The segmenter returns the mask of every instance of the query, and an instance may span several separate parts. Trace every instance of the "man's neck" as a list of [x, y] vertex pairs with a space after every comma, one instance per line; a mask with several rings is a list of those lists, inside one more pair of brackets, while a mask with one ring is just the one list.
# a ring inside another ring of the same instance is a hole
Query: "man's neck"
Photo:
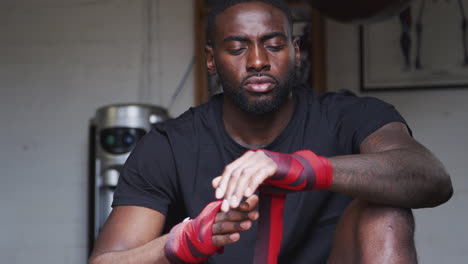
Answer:
[[245, 147], [252, 148], [262, 148], [260, 146], [265, 146], [272, 142], [284, 129], [291, 119], [294, 111], [294, 102], [293, 97], [291, 94], [285, 103], [276, 111], [268, 114], [260, 115], [256, 115], [244, 112], [232, 103], [228, 98], [224, 97], [223, 112], [223, 117], [224, 125], [228, 133], [236, 142]]

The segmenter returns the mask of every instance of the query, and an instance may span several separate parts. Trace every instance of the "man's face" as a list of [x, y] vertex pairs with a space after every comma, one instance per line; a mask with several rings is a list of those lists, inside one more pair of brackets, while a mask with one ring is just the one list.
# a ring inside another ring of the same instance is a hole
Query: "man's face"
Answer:
[[292, 85], [295, 73], [295, 67], [300, 61], [297, 40], [292, 40], [289, 23], [286, 16], [280, 9], [258, 2], [239, 4], [229, 8], [218, 15], [216, 19], [216, 30], [213, 35], [213, 47], [207, 47], [207, 65], [210, 73], [217, 73], [223, 86], [225, 94], [237, 107], [246, 112], [256, 114], [265, 114], [277, 110], [286, 100], [291, 93]]

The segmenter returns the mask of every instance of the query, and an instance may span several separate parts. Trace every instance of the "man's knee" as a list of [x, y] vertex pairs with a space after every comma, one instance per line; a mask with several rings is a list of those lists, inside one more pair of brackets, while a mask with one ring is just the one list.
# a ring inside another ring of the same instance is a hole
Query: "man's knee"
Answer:
[[394, 236], [398, 236], [402, 238], [413, 239], [415, 226], [414, 219], [412, 212], [410, 209], [386, 206], [369, 203], [364, 201], [354, 200], [346, 210], [354, 210], [354, 217], [357, 217], [356, 223], [360, 233], [358, 235], [368, 236], [375, 232], [380, 236], [382, 236], [390, 238]]
[[346, 209], [337, 227], [330, 259], [330, 263], [416, 263], [416, 253], [414, 245], [414, 231], [415, 227], [414, 220], [411, 210], [407, 209], [378, 205], [363, 201], [353, 200]]

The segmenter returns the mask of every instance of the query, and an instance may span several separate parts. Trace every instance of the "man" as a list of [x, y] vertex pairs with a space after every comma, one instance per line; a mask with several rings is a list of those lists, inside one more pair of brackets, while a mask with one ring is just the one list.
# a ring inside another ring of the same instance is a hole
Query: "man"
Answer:
[[[268, 186], [280, 192], [288, 192], [284, 206], [284, 218], [281, 249], [275, 257], [281, 263], [416, 263], [413, 239], [414, 222], [409, 208], [433, 207], [447, 201], [452, 195], [451, 181], [442, 165], [430, 152], [411, 137], [404, 120], [393, 107], [376, 99], [333, 93], [318, 95], [295, 84], [294, 74], [300, 60], [298, 41], [292, 37], [291, 18], [288, 8], [280, 1], [225, 1], [213, 9], [208, 19], [209, 43], [206, 48], [207, 64], [210, 73], [219, 75], [225, 93], [213, 97], [208, 104], [189, 110], [178, 118], [161, 124], [142, 139], [127, 161], [114, 198], [114, 209], [102, 230], [91, 258], [90, 263], [198, 263], [251, 263], [259, 255], [256, 246], [269, 241], [256, 241], [257, 219], [277, 221], [257, 212], [259, 186], [261, 195]], [[280, 181], [291, 176], [304, 177], [304, 188]], [[299, 173], [293, 172], [285, 160], [295, 160]], [[186, 216], [195, 219], [180, 223]], [[209, 203], [218, 199], [224, 202]], [[320, 162], [308, 162], [311, 158]]]

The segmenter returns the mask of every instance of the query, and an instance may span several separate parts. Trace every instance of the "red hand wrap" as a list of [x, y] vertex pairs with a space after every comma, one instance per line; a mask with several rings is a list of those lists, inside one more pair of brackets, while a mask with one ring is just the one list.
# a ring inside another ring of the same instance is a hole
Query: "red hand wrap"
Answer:
[[298, 191], [318, 189], [329, 189], [332, 183], [333, 173], [333, 169], [329, 159], [315, 154], [315, 153], [309, 150], [302, 150], [289, 154], [278, 153], [265, 150], [261, 150], [274, 161], [278, 167], [276, 173], [264, 182], [277, 187], [293, 191]]
[[212, 229], [216, 216], [220, 209], [222, 201], [216, 201], [207, 205], [199, 215], [197, 218], [187, 221], [185, 221], [173, 227], [169, 233], [169, 237], [164, 249], [166, 257], [171, 263], [199, 263], [205, 261], [213, 254], [217, 252], [222, 254], [223, 248], [215, 247], [212, 241]]
[[257, 237], [257, 242], [255, 250], [254, 264], [276, 264], [278, 257], [281, 245], [283, 226], [283, 211], [287, 192], [319, 189], [329, 189], [332, 183], [333, 171], [332, 165], [328, 159], [317, 155], [311, 151], [307, 150], [298, 151], [292, 154], [285, 154], [273, 152], [261, 149], [256, 149], [262, 151], [274, 161], [277, 165], [277, 169], [276, 173], [265, 181], [267, 184], [260, 187], [260, 216]]

